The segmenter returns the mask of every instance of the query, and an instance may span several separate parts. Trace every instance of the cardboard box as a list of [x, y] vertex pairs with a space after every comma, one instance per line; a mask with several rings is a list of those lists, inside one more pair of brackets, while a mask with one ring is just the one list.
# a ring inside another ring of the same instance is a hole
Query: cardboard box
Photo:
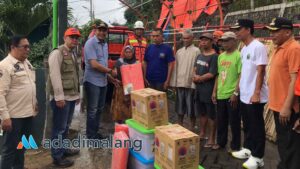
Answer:
[[155, 163], [163, 169], [198, 169], [199, 163], [200, 141], [199, 136], [177, 124], [172, 125], [160, 126], [155, 128]]
[[144, 127], [147, 129], [153, 129], [157, 126], [166, 125], [168, 124], [168, 106], [166, 94], [167, 93], [148, 88], [143, 89], [134, 91], [131, 92], [132, 114], [132, 119], [133, 119], [139, 123]]

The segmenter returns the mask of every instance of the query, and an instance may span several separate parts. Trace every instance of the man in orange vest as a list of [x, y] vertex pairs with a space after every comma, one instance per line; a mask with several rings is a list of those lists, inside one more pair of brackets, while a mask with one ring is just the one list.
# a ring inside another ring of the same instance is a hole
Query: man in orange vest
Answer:
[[[134, 25], [134, 34], [129, 34], [128, 38], [125, 43], [124, 46], [125, 46], [129, 45], [134, 47], [135, 51], [135, 55], [137, 60], [141, 62], [143, 62], [145, 51], [147, 46], [147, 42], [146, 38], [143, 37], [144, 31], [144, 25], [142, 21], [136, 21]], [[121, 55], [122, 59], [124, 57], [123, 54], [124, 53], [123, 51]]]

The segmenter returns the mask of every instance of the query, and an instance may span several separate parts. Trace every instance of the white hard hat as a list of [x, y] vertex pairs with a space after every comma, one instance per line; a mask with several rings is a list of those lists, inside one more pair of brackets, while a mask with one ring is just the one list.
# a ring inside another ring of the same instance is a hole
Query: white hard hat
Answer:
[[142, 21], [136, 21], [134, 25], [134, 29], [144, 29], [144, 25]]

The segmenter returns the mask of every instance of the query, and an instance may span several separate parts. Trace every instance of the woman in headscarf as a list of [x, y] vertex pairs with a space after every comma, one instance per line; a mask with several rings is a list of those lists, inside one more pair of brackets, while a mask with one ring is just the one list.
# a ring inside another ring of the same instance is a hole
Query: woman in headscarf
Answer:
[[113, 93], [113, 97], [111, 107], [111, 111], [113, 115], [113, 120], [118, 123], [124, 123], [125, 120], [131, 118], [131, 104], [130, 95], [124, 95], [124, 92], [122, 84], [122, 78], [120, 68], [124, 65], [139, 63], [137, 62], [134, 52], [134, 48], [129, 45], [124, 47], [124, 58], [120, 58], [116, 63], [114, 68], [117, 73], [118, 85], [116, 85]]

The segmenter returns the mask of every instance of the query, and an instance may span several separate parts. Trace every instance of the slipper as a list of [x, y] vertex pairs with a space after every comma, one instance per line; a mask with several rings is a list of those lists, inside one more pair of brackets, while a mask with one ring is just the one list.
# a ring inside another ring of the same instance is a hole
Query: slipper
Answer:
[[200, 136], [200, 140], [208, 140], [208, 137], [202, 136]]
[[214, 144], [212, 147], [213, 150], [217, 150], [221, 149], [221, 146], [217, 144]]
[[207, 144], [209, 143], [206, 144], [202, 147], [207, 148], [212, 148], [212, 146], [216, 145], [214, 144]]

